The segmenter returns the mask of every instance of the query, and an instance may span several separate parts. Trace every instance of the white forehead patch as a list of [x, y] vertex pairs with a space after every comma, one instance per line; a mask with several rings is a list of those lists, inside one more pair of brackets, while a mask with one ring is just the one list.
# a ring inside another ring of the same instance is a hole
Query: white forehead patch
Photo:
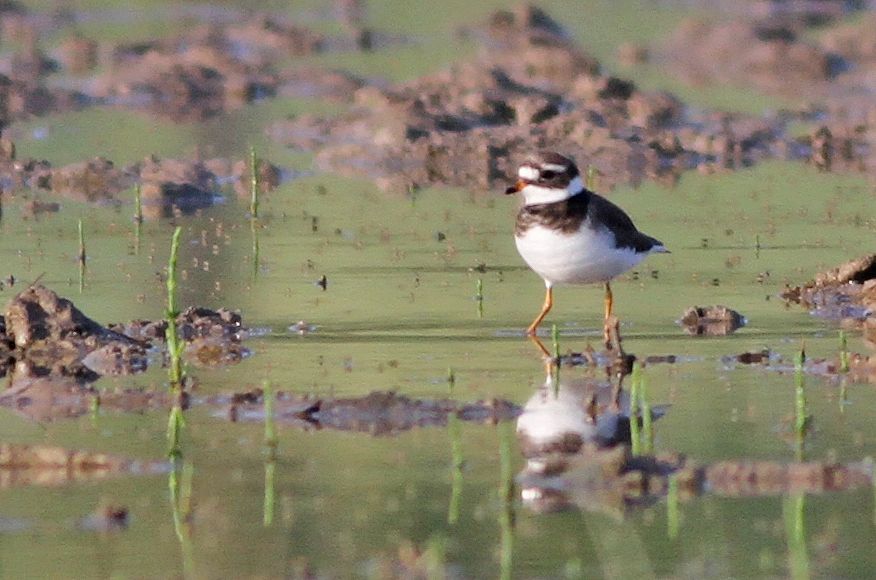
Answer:
[[528, 166], [521, 166], [518, 170], [518, 176], [522, 179], [529, 181], [538, 181], [540, 174], [538, 170], [532, 167]]
[[561, 173], [565, 172], [568, 168], [564, 165], [547, 163], [542, 165], [542, 169], [547, 171], [551, 171], [557, 173]]

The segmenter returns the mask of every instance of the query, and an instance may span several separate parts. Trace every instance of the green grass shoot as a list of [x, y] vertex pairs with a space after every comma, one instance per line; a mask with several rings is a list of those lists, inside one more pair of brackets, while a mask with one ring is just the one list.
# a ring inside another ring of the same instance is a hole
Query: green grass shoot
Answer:
[[639, 362], [634, 362], [632, 371], [629, 401], [629, 416], [631, 435], [631, 451], [633, 455], [640, 455], [642, 452], [639, 420], [638, 416], [639, 412], [639, 403], [641, 379], [641, 367]]
[[591, 191], [595, 191], [597, 186], [597, 180], [598, 172], [594, 165], [589, 165], [587, 169], [586, 176], [586, 181], [585, 186]]
[[278, 439], [275, 418], [274, 405], [276, 397], [269, 379], [263, 382], [263, 407], [265, 419], [264, 434], [265, 479], [264, 486], [263, 515], [263, 527], [270, 527], [273, 522], [275, 510], [275, 501], [276, 497], [275, 488], [276, 452], [277, 454]]
[[144, 220], [142, 208], [142, 198], [141, 185], [138, 183], [135, 187], [135, 212], [133, 217], [134, 225], [134, 252], [136, 256], [140, 254], [142, 231], [142, 225]]
[[448, 367], [447, 371], [447, 375], [448, 393], [453, 394], [454, 389], [456, 381], [455, 373], [452, 367]]
[[667, 503], [667, 534], [670, 539], [677, 539], [680, 528], [679, 495], [679, 491], [678, 478], [677, 474], [673, 473], [668, 478]]
[[801, 345], [801, 349], [795, 356], [795, 418], [794, 429], [797, 445], [797, 461], [803, 461], [803, 444], [809, 420], [807, 413], [807, 404], [805, 390], [805, 380], [804, 367], [806, 358], [805, 349], [805, 345]]
[[272, 383], [266, 379], [263, 384], [263, 402], [265, 419], [264, 434], [264, 443], [267, 448], [272, 450], [276, 448], [278, 441], [274, 410], [275, 394], [272, 387]]
[[499, 425], [500, 484], [498, 491], [501, 507], [499, 511], [500, 538], [500, 563], [499, 578], [503, 580], [512, 578], [514, 538], [514, 477], [512, 459], [513, 422], [506, 422]]
[[84, 264], [86, 260], [86, 250], [83, 223], [81, 217], [78, 221], [78, 237], [79, 245], [78, 258], [79, 262]]
[[455, 413], [451, 413], [448, 418], [448, 430], [451, 446], [451, 495], [448, 508], [447, 524], [454, 525], [459, 521], [463, 480], [463, 473], [464, 459], [461, 436], [462, 432], [462, 422]]
[[172, 460], [177, 461], [182, 457], [181, 440], [182, 432], [186, 425], [183, 411], [181, 405], [175, 404], [171, 409], [168, 420], [167, 432], [168, 448], [167, 456]]
[[86, 269], [86, 261], [87, 257], [86, 250], [84, 232], [82, 219], [78, 219], [78, 241], [79, 245], [77, 258], [79, 267], [79, 292], [82, 293], [84, 289]]
[[478, 318], [483, 318], [484, 310], [483, 280], [480, 278], [478, 278], [476, 284], [476, 293], [475, 297], [477, 304]]
[[177, 303], [177, 275], [178, 255], [181, 229], [178, 225], [174, 231], [171, 243], [171, 248], [168, 266], [167, 279], [166, 341], [169, 359], [168, 373], [171, 388], [182, 388], [184, 377], [182, 365], [182, 352], [185, 345], [179, 336], [176, 321], [179, 314]]
[[840, 345], [839, 358], [840, 360], [839, 373], [848, 373], [850, 369], [850, 361], [847, 343], [847, 337], [844, 330], [840, 330], [839, 335]]
[[273, 523], [275, 511], [276, 498], [275, 485], [276, 457], [266, 457], [264, 466], [265, 472], [264, 494], [263, 507], [263, 527], [270, 527]]
[[641, 399], [641, 406], [643, 445], [643, 452], [646, 454], [653, 454], [654, 435], [653, 431], [652, 414], [647, 392], [647, 382], [643, 372], [642, 374], [639, 366], [641, 375], [640, 377], [639, 392]]
[[250, 189], [251, 196], [250, 203], [250, 213], [252, 218], [258, 218], [259, 213], [259, 178], [256, 152], [254, 147], [250, 147], [250, 174], [251, 172]]
[[254, 218], [251, 218], [250, 223], [251, 228], [252, 250], [252, 278], [254, 282], [257, 279], [260, 268], [260, 250], [259, 227], [258, 219]]

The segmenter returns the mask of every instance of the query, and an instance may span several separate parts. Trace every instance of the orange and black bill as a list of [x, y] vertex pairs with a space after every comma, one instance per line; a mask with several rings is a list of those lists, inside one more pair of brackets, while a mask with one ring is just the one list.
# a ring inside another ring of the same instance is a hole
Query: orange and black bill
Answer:
[[520, 191], [524, 188], [526, 184], [522, 181], [518, 181], [513, 185], [508, 187], [505, 192], [506, 195], [512, 194], [516, 193]]

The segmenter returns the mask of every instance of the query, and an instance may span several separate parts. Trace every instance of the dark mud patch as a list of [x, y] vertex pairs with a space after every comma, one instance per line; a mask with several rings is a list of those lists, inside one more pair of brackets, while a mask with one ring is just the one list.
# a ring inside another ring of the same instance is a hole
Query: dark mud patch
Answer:
[[733, 333], [740, 328], [746, 325], [747, 321], [743, 315], [736, 311], [721, 305], [713, 306], [694, 306], [687, 309], [682, 316], [679, 323], [686, 333], [692, 336], [725, 336]]
[[[497, 399], [467, 403], [446, 399], [414, 399], [392, 392], [376, 391], [362, 397], [333, 399], [294, 395], [290, 393], [276, 393], [274, 419], [279, 423], [307, 429], [328, 429], [364, 433], [376, 436], [393, 435], [416, 428], [446, 426], [449, 417], [453, 415], [464, 421], [483, 423], [495, 423], [512, 420], [520, 414], [520, 408], [509, 401]], [[234, 395], [229, 402], [227, 415], [233, 421], [249, 421], [264, 422], [263, 393], [259, 390]]]

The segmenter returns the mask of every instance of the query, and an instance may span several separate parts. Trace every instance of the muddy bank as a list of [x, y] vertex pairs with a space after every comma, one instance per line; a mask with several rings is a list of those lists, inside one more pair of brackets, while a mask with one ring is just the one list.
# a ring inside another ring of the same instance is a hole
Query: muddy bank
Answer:
[[329, 171], [370, 176], [384, 189], [400, 192], [431, 185], [452, 185], [484, 190], [497, 188], [513, 174], [517, 164], [535, 148], [574, 152], [581, 167], [593, 166], [602, 189], [621, 183], [636, 184], [647, 178], [674, 181], [681, 172], [698, 168], [709, 171], [746, 165], [764, 157], [789, 154], [776, 141], [781, 128], [779, 121], [736, 116], [695, 113], [670, 94], [641, 91], [630, 81], [602, 74], [600, 64], [575, 45], [557, 22], [540, 9], [525, 5], [513, 11], [497, 11], [486, 24], [460, 32], [481, 45], [478, 56], [442, 72], [388, 88], [366, 86], [355, 91], [351, 111], [331, 119], [304, 116], [275, 123], [268, 131], [273, 138], [292, 147], [317, 150], [317, 165]]
[[845, 327], [855, 328], [872, 329], [876, 307], [876, 254], [870, 254], [850, 261], [818, 274], [810, 281], [798, 286], [789, 286], [780, 294], [784, 300], [810, 309], [813, 315], [838, 322]]
[[27, 117], [97, 106], [142, 110], [178, 121], [200, 121], [262, 99], [291, 94], [347, 100], [353, 78], [343, 79], [343, 73], [299, 67], [298, 60], [327, 52], [369, 52], [410, 42], [402, 36], [386, 34], [365, 25], [363, 7], [358, 17], [345, 18], [342, 30], [335, 34], [320, 32], [284, 17], [242, 12], [227, 20], [206, 21], [191, 15], [194, 25], [173, 36], [153, 40], [110, 42], [87, 37], [73, 25], [51, 53], [42, 49], [40, 35], [57, 35], [59, 30], [72, 23], [21, 8], [14, 11], [0, 10], [0, 25], [5, 37], [16, 37], [16, 48], [0, 60], [0, 127]]
[[797, 147], [818, 169], [866, 172], [874, 165], [874, 124], [876, 109], [870, 96], [876, 88], [876, 61], [872, 34], [874, 14], [864, 14], [854, 21], [813, 32], [813, 20], [787, 18], [777, 13], [757, 18], [742, 18], [728, 22], [709, 22], [694, 18], [686, 19], [667, 41], [650, 48], [675, 76], [694, 86], [734, 85], [750, 87], [785, 98], [796, 111], [795, 116], [812, 127], [811, 132], [794, 140]]
[[[42, 285], [34, 285], [21, 292], [10, 300], [0, 321], [0, 372], [4, 375], [12, 371], [13, 383], [40, 377], [69, 377], [83, 381], [95, 380], [99, 375], [124, 375], [143, 371], [152, 362], [157, 351], [163, 348], [165, 321], [137, 321], [105, 327], [85, 315], [68, 300]], [[178, 316], [177, 322], [181, 338], [186, 342], [186, 357], [194, 363], [209, 366], [239, 362], [247, 353], [241, 342], [247, 336], [240, 314], [226, 310], [215, 311], [208, 309], [191, 307]]]

